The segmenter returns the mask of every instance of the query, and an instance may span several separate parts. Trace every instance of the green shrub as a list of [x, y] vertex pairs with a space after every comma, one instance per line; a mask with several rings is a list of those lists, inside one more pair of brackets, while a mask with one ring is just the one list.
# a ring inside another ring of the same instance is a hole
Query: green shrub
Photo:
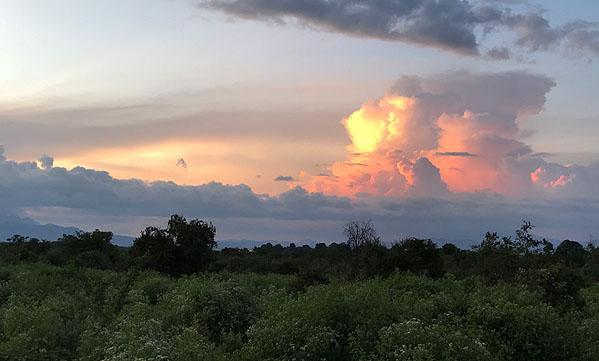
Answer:
[[380, 340], [377, 346], [378, 360], [385, 361], [433, 361], [437, 360], [450, 361], [485, 361], [494, 359], [487, 347], [477, 336], [468, 335], [466, 330], [441, 324], [426, 324], [418, 320], [415, 319], [397, 323], [384, 328], [380, 331]]

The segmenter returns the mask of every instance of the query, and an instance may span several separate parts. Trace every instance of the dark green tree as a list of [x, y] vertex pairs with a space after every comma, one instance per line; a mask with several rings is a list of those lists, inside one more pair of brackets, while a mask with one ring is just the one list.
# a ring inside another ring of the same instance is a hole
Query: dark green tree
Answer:
[[434, 242], [428, 239], [420, 239], [411, 237], [404, 239], [394, 244], [389, 251], [389, 262], [390, 264], [388, 268], [414, 272], [414, 273], [423, 274], [433, 277], [439, 277], [443, 275], [443, 262], [438, 249]]
[[585, 257], [587, 253], [582, 245], [576, 241], [564, 240], [556, 249], [554, 255], [557, 260], [563, 263], [568, 266], [573, 267], [582, 267], [585, 263]]
[[121, 253], [117, 246], [111, 243], [113, 233], [96, 230], [92, 232], [78, 232], [73, 235], [64, 235], [49, 252], [48, 257], [50, 262], [57, 265], [72, 264], [82, 267], [86, 267], [102, 269], [115, 269], [124, 266]]
[[205, 271], [213, 260], [213, 252], [216, 246], [215, 236], [217, 231], [212, 223], [194, 219], [188, 222], [184, 217], [177, 215], [172, 215], [166, 229], [151, 227], [146, 228], [136, 240], [130, 250], [130, 254], [136, 264], [143, 268], [147, 268], [175, 276]]

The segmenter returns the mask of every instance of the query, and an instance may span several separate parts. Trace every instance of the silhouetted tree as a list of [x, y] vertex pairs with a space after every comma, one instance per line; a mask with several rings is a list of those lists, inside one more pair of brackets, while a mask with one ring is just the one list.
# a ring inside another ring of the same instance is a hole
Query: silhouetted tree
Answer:
[[518, 230], [516, 230], [516, 240], [514, 243], [514, 245], [521, 255], [522, 254], [527, 255], [544, 253], [549, 253], [553, 246], [552, 247], [551, 243], [544, 239], [540, 240], [536, 239], [532, 234], [532, 230], [534, 229], [534, 225], [529, 221], [524, 220], [522, 224]]
[[582, 245], [576, 241], [564, 240], [556, 249], [554, 253], [555, 258], [566, 265], [572, 267], [582, 267], [585, 262], [586, 251]]
[[391, 248], [389, 253], [390, 267], [405, 271], [409, 271], [421, 274], [425, 274], [431, 277], [439, 277], [443, 275], [443, 261], [437, 248], [434, 242], [428, 239], [406, 238], [394, 244]]
[[49, 242], [40, 240], [36, 238], [31, 238], [19, 235], [13, 235], [7, 239], [7, 245], [0, 250], [0, 259], [8, 263], [23, 263], [21, 262], [29, 263], [38, 262], [44, 258], [49, 248]]
[[209, 264], [213, 259], [213, 251], [217, 245], [215, 240], [216, 232], [215, 226], [211, 223], [196, 219], [187, 222], [184, 217], [177, 215], [173, 215], [168, 223], [168, 234], [173, 238], [175, 245], [180, 251], [182, 258], [182, 274], [189, 274], [206, 270]]
[[215, 236], [217, 231], [212, 223], [194, 219], [188, 222], [184, 217], [177, 215], [172, 215], [168, 223], [167, 229], [159, 229], [155, 227], [147, 227], [135, 241], [130, 251], [131, 255], [141, 267], [153, 269], [172, 275], [190, 274], [207, 270], [213, 259], [213, 251], [216, 246]]
[[141, 268], [153, 269], [166, 274], [175, 275], [179, 273], [177, 260], [179, 260], [178, 251], [172, 238], [165, 229], [161, 229], [154, 227], [147, 227], [135, 241], [130, 249], [130, 255], [133, 259], [135, 264]]
[[500, 280], [508, 280], [513, 278], [517, 275], [520, 265], [519, 254], [515, 245], [511, 237], [499, 237], [496, 232], [487, 232], [480, 245], [472, 247], [477, 254], [476, 263], [474, 267], [475, 273], [484, 277], [492, 282], [496, 282]]
[[445, 243], [441, 248], [441, 250], [442, 254], [447, 255], [454, 255], [459, 252], [459, 248], [455, 245], [452, 243]]
[[363, 246], [367, 244], [380, 244], [381, 242], [372, 222], [373, 221], [361, 221], [357, 220], [349, 222], [344, 226], [343, 233], [347, 240], [346, 241], [347, 245], [353, 250], [356, 250]]
[[71, 263], [77, 266], [104, 269], [111, 269], [118, 268], [117, 265], [121, 262], [120, 257], [120, 252], [116, 246], [111, 243], [113, 233], [96, 230], [92, 232], [78, 232], [73, 235], [64, 235], [59, 241], [58, 247], [54, 248], [49, 257], [51, 262], [57, 264], [62, 264]]

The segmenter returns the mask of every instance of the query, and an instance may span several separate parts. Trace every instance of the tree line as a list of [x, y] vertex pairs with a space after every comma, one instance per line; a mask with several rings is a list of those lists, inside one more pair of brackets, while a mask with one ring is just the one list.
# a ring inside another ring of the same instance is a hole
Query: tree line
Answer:
[[165, 228], [147, 227], [134, 241], [131, 248], [123, 248], [111, 244], [112, 233], [103, 231], [79, 232], [51, 242], [15, 235], [0, 245], [0, 262], [7, 264], [32, 263], [40, 262], [59, 266], [70, 265], [109, 270], [154, 270], [172, 277], [208, 272], [224, 272], [297, 275], [304, 286], [327, 283], [332, 279], [359, 279], [373, 277], [386, 277], [397, 271], [405, 271], [433, 278], [439, 278], [448, 275], [461, 279], [479, 277], [492, 284], [500, 282], [516, 282], [541, 289], [552, 302], [575, 299], [579, 288], [599, 280], [599, 250], [592, 243], [585, 246], [575, 241], [565, 240], [555, 247], [547, 240], [534, 238], [532, 224], [526, 221], [516, 230], [514, 238], [488, 232], [479, 244], [469, 249], [461, 249], [450, 243], [439, 246], [429, 239], [406, 238], [389, 245], [384, 245], [371, 221], [351, 221], [342, 228], [346, 243], [317, 243], [315, 247], [290, 245], [285, 247], [268, 243], [252, 249], [227, 248], [217, 251], [216, 228], [212, 223], [196, 219], [188, 220], [180, 215], [172, 215]]

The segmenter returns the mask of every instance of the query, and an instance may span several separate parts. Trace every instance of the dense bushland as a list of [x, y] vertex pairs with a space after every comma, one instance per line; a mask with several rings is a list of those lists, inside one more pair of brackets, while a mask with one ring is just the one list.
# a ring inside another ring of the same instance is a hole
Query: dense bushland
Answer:
[[233, 249], [215, 250], [215, 229], [210, 223], [173, 216], [166, 229], [147, 228], [129, 250], [111, 245], [111, 233], [99, 231], [68, 236], [54, 243], [15, 236], [0, 246], [0, 360], [432, 360], [599, 360], [599, 250], [591, 246], [584, 247], [577, 242], [565, 241], [555, 248], [548, 242], [532, 237], [532, 224], [525, 222], [512, 239], [489, 232], [478, 246], [466, 251], [449, 244], [440, 248], [431, 241], [411, 238], [384, 247], [370, 222], [351, 222], [344, 230], [348, 243], [305, 247], [266, 245], [250, 250]]
[[547, 303], [541, 293], [516, 284], [488, 285], [476, 279], [458, 280], [448, 277], [435, 280], [406, 273], [395, 273], [386, 278], [349, 281], [335, 281], [296, 292], [297, 276], [218, 273], [171, 278], [154, 272], [120, 272], [38, 264], [1, 267], [0, 360], [354, 360], [596, 360], [599, 355], [599, 287], [584, 288], [580, 296], [585, 307], [564, 309]]

